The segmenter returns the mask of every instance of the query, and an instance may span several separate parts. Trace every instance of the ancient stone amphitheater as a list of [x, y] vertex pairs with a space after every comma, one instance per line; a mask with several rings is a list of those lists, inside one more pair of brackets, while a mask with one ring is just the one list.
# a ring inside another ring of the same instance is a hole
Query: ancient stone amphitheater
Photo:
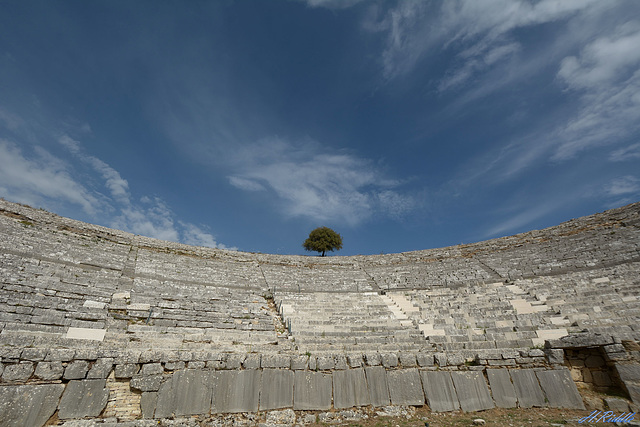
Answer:
[[[432, 412], [541, 407], [587, 409], [594, 407], [634, 410], [640, 402], [640, 203], [563, 223], [551, 228], [473, 244], [388, 255], [335, 257], [286, 256], [223, 251], [160, 241], [56, 216], [48, 212], [0, 200], [0, 426], [84, 425], [143, 426], [173, 421], [175, 425], [215, 425], [223, 421], [248, 424], [310, 423], [320, 414], [338, 421], [361, 408], [387, 408], [426, 405]], [[586, 400], [586, 391], [613, 391], [622, 397], [602, 396], [602, 401]]]

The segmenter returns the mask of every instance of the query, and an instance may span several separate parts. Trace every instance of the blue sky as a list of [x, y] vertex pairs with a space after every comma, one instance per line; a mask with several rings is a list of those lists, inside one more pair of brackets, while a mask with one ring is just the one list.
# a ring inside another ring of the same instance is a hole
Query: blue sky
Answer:
[[550, 226], [574, 218], [640, 200], [640, 2], [607, 0], [515, 1], [360, 1], [356, 0], [258, 1], [44, 1], [0, 0], [0, 196], [74, 218], [166, 240], [254, 252], [305, 254], [301, 244], [314, 227], [329, 226], [344, 236], [342, 255], [390, 253], [467, 243]]

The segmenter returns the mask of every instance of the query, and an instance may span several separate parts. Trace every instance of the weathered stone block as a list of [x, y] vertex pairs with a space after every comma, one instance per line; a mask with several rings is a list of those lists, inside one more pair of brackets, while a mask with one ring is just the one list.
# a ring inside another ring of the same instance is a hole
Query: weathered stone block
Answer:
[[585, 409], [582, 399], [577, 389], [575, 384], [572, 380], [567, 369], [562, 369], [537, 371], [536, 374], [548, 401], [549, 406], [556, 408]]
[[242, 361], [242, 366], [246, 369], [259, 369], [261, 365], [260, 360], [261, 360], [261, 356], [260, 354], [250, 353], [251, 354], [247, 354], [243, 362]]
[[214, 373], [213, 401], [212, 408], [212, 412], [254, 412], [258, 410], [259, 404], [259, 394], [262, 387], [262, 371], [258, 370], [245, 370], [243, 371], [218, 371]]
[[32, 362], [22, 362], [17, 364], [5, 365], [2, 375], [2, 380], [9, 382], [14, 381], [18, 381], [23, 382], [30, 378], [34, 371], [34, 366]]
[[40, 385], [0, 386], [0, 425], [9, 427], [36, 426], [43, 426], [56, 410], [59, 401], [65, 387], [63, 384], [46, 384]]
[[[211, 408], [212, 390], [211, 384], [213, 371], [191, 370], [184, 370], [173, 373], [170, 378], [163, 383], [158, 390], [157, 403], [154, 415], [155, 418], [167, 418], [173, 416], [208, 414]], [[152, 399], [151, 395], [148, 399]]]
[[425, 401], [421, 380], [417, 368], [410, 368], [408, 369], [388, 371], [387, 376], [391, 401], [393, 405], [409, 405], [416, 406], [423, 405]]
[[99, 358], [93, 365], [87, 374], [87, 378], [92, 379], [98, 379], [107, 378], [111, 372], [113, 368], [114, 363], [114, 359], [110, 358]]
[[507, 369], [487, 369], [486, 371], [494, 401], [497, 407], [504, 408], [513, 408], [517, 406], [517, 396], [508, 371]]
[[307, 369], [308, 366], [309, 356], [303, 355], [299, 356], [293, 356], [291, 359], [291, 369], [294, 370], [302, 370]]
[[317, 358], [316, 365], [316, 369], [321, 370], [330, 370], [334, 369], [335, 365], [335, 361], [333, 357], [329, 356], [320, 356], [318, 357]]
[[332, 398], [332, 375], [318, 372], [302, 371], [295, 371], [294, 375], [294, 410], [325, 410], [330, 409]]
[[398, 356], [394, 353], [385, 353], [381, 355], [381, 357], [382, 365], [387, 368], [397, 367], [398, 365]]
[[259, 406], [260, 410], [268, 410], [284, 408], [289, 408], [293, 406], [294, 373], [290, 370], [274, 369], [263, 369], [262, 374], [262, 380], [261, 391], [259, 401]]
[[109, 390], [106, 386], [106, 380], [102, 379], [92, 379], [90, 380], [74, 380], [69, 382], [61, 398], [58, 410], [58, 418], [65, 419], [91, 417], [98, 417], [107, 404], [109, 394]]
[[494, 408], [494, 404], [489, 393], [485, 379], [481, 372], [451, 372], [451, 376], [454, 384], [461, 409], [466, 412], [472, 412]]
[[336, 371], [333, 372], [333, 392], [334, 408], [338, 409], [369, 405], [370, 402], [364, 370], [361, 368], [357, 369], [352, 369]]
[[159, 374], [153, 375], [135, 376], [131, 379], [130, 383], [130, 387], [137, 390], [144, 392], [149, 392], [158, 391], [163, 381], [163, 375]]
[[57, 361], [53, 362], [38, 362], [35, 372], [35, 377], [45, 380], [57, 380], [61, 378], [64, 372], [64, 368], [61, 361]]
[[136, 364], [117, 364], [115, 370], [115, 378], [120, 379], [125, 379], [133, 377], [139, 370], [139, 366]]
[[369, 400], [373, 406], [387, 406], [390, 404], [390, 400], [388, 382], [386, 370], [381, 366], [374, 366], [370, 367], [366, 367], [365, 372], [369, 393]]
[[144, 376], [149, 375], [156, 375], [161, 374], [165, 371], [161, 363], [157, 362], [155, 363], [149, 363], [142, 365], [140, 372], [140, 374]]
[[460, 407], [455, 388], [451, 376], [450, 372], [444, 371], [421, 371], [422, 381], [428, 404], [431, 410], [435, 412], [445, 412], [458, 410]]
[[272, 368], [289, 369], [291, 366], [291, 361], [290, 356], [286, 355], [276, 354], [266, 354], [262, 355], [261, 366], [263, 368]]
[[63, 378], [68, 380], [75, 379], [75, 380], [79, 379], [83, 379], [85, 378], [89, 368], [88, 362], [84, 360], [75, 360], [69, 364], [65, 369]]
[[366, 353], [364, 356], [367, 365], [370, 366], [377, 366], [381, 365], [381, 361], [380, 354], [378, 353]]
[[418, 365], [421, 367], [429, 367], [434, 365], [434, 355], [432, 354], [422, 353], [418, 353], [416, 357]]

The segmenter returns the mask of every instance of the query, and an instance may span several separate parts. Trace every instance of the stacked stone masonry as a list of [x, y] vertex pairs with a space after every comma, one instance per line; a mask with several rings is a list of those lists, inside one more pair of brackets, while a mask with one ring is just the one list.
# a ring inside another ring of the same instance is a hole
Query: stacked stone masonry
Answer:
[[475, 411], [495, 407], [547, 406], [584, 408], [578, 390], [623, 389], [631, 409], [640, 402], [640, 203], [578, 219], [551, 228], [468, 245], [388, 255], [336, 257], [314, 257], [255, 254], [196, 247], [152, 239], [59, 217], [48, 212], [0, 200], [0, 421], [0, 425], [42, 425], [50, 419], [96, 418], [126, 420], [283, 409], [320, 410], [393, 405], [427, 405], [434, 411]]

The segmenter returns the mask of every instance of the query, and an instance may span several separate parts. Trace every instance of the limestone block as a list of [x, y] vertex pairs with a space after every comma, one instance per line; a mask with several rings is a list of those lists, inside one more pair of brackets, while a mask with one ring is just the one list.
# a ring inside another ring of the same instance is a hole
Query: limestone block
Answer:
[[[159, 388], [157, 396], [157, 403], [154, 415], [155, 418], [167, 418], [173, 416], [208, 414], [211, 407], [212, 391], [211, 384], [213, 371], [191, 370], [175, 371]], [[145, 377], [141, 377], [143, 382]]]
[[103, 341], [106, 333], [106, 329], [96, 329], [76, 327], [69, 327], [69, 328], [64, 338], [70, 339], [83, 340], [88, 340]]
[[143, 392], [141, 396], [140, 404], [141, 408], [142, 418], [149, 419], [154, 417], [154, 413], [157, 405], [158, 393], [156, 392]]
[[604, 400], [610, 410], [614, 411], [616, 413], [624, 413], [629, 411], [629, 405], [627, 401], [623, 399], [619, 398], [611, 397], [605, 397]]
[[466, 412], [472, 412], [494, 408], [494, 404], [489, 393], [485, 379], [481, 372], [459, 372], [451, 372], [451, 376], [454, 384], [461, 409]]
[[416, 355], [413, 353], [406, 353], [404, 352], [399, 354], [399, 358], [400, 364], [404, 367], [413, 367], [417, 366]]
[[301, 356], [292, 356], [291, 359], [291, 369], [294, 370], [302, 370], [307, 369], [308, 366], [309, 356], [303, 355], [299, 355]]
[[251, 354], [247, 354], [243, 362], [242, 361], [242, 366], [246, 369], [258, 369], [260, 368], [260, 364], [261, 356], [260, 354], [250, 353]]
[[507, 369], [487, 369], [486, 371], [494, 401], [497, 407], [504, 408], [513, 408], [517, 406], [517, 396], [508, 371]]
[[416, 406], [423, 405], [425, 401], [421, 380], [417, 368], [410, 368], [401, 370], [387, 371], [387, 377], [391, 401], [393, 405], [409, 405]]
[[63, 378], [68, 380], [75, 379], [75, 380], [79, 379], [83, 379], [85, 378], [89, 368], [88, 362], [84, 360], [75, 360], [66, 366]]
[[158, 391], [163, 381], [163, 375], [158, 374], [154, 375], [134, 376], [130, 382], [130, 388], [144, 392], [149, 392]]
[[45, 361], [59, 361], [64, 362], [73, 361], [75, 354], [75, 350], [71, 349], [50, 349], [45, 357]]
[[226, 365], [226, 369], [237, 369], [241, 368], [243, 362], [246, 356], [244, 354], [232, 353], [228, 355], [227, 356]]
[[619, 376], [622, 381], [640, 381], [640, 365], [636, 364], [616, 364], [615, 366]]
[[421, 371], [422, 381], [428, 404], [431, 410], [435, 412], [445, 412], [458, 410], [460, 406], [450, 372], [444, 371]]
[[116, 365], [115, 370], [115, 379], [125, 379], [133, 377], [139, 370], [139, 365], [131, 363], [121, 364]]
[[363, 356], [359, 354], [357, 355], [348, 355], [347, 358], [348, 363], [349, 367], [353, 368], [357, 368], [363, 366]]
[[275, 369], [263, 369], [262, 374], [262, 382], [261, 391], [259, 399], [259, 406], [260, 410], [269, 410], [293, 407], [293, 396], [294, 376], [293, 371], [289, 370]]
[[540, 386], [534, 370], [530, 369], [513, 369], [508, 371], [512, 379], [518, 400], [519, 406], [523, 408], [538, 407], [546, 406], [544, 394]]
[[186, 365], [184, 361], [174, 361], [170, 362], [165, 362], [164, 366], [164, 370], [165, 369], [169, 371], [173, 371], [185, 369]]
[[142, 375], [154, 375], [161, 374], [164, 372], [164, 368], [162, 367], [161, 363], [157, 362], [155, 363], [151, 363], [143, 364], [141, 368], [140, 373]]
[[295, 371], [294, 375], [294, 410], [327, 410], [331, 408], [332, 396], [332, 375], [318, 372], [304, 371]]
[[276, 354], [266, 354], [262, 356], [261, 365], [262, 368], [276, 368], [289, 369], [291, 366], [291, 361], [290, 356], [286, 355]]
[[541, 386], [547, 398], [550, 407], [558, 408], [581, 409], [585, 409], [582, 399], [567, 369], [562, 369], [537, 371], [536, 374], [539, 380]]
[[56, 410], [59, 401], [65, 387], [63, 384], [46, 384], [40, 385], [0, 386], [0, 425], [8, 427], [16, 427], [33, 426], [38, 427], [43, 426]]
[[421, 367], [429, 367], [434, 365], [434, 358], [433, 354], [422, 353], [418, 353], [416, 357], [418, 365]]
[[386, 370], [381, 366], [373, 366], [371, 367], [366, 367], [365, 372], [369, 393], [369, 400], [373, 406], [388, 406], [390, 403], [389, 389]]
[[364, 356], [367, 365], [370, 366], [377, 366], [381, 365], [381, 361], [380, 354], [376, 352], [371, 352], [373, 353], [366, 353]]
[[30, 378], [30, 377], [34, 371], [34, 367], [33, 363], [29, 362], [20, 362], [22, 363], [16, 364], [5, 365], [3, 370], [2, 379], [7, 382], [14, 381], [19, 381], [23, 382]]
[[316, 369], [321, 370], [330, 370], [334, 369], [335, 365], [335, 361], [333, 357], [331, 356], [318, 356], [316, 362]]
[[91, 379], [89, 380], [74, 380], [69, 382], [61, 398], [58, 410], [58, 418], [63, 419], [93, 417], [98, 417], [107, 404], [109, 394], [109, 390], [106, 386], [106, 380], [102, 379]]
[[544, 350], [545, 354], [546, 354], [547, 360], [550, 364], [563, 364], [565, 359], [564, 352], [564, 350], [560, 349], [548, 349], [548, 348]]
[[259, 405], [259, 395], [262, 388], [262, 371], [254, 369], [248, 369], [240, 371], [215, 371], [213, 375], [213, 395], [211, 409], [212, 413], [223, 413], [254, 412], [258, 411]]
[[381, 359], [382, 365], [386, 368], [390, 368], [397, 367], [398, 365], [398, 356], [394, 353], [385, 353], [381, 355]]
[[54, 362], [38, 362], [35, 372], [35, 377], [45, 380], [57, 380], [61, 378], [64, 372], [64, 368], [61, 362], [58, 361]]
[[43, 361], [47, 354], [48, 349], [40, 348], [25, 348], [22, 352], [20, 358], [23, 360], [30, 361], [34, 362]]
[[364, 369], [359, 368], [357, 369], [352, 369], [336, 371], [333, 372], [333, 392], [334, 408], [339, 409], [361, 406], [365, 406], [370, 404], [369, 394], [365, 377]]
[[345, 355], [339, 354], [334, 357], [334, 364], [335, 362], [334, 369], [340, 370], [347, 369], [348, 369], [348, 367], [347, 360]]
[[113, 359], [109, 357], [105, 357], [97, 360], [93, 365], [87, 374], [87, 378], [107, 378], [113, 369]]

